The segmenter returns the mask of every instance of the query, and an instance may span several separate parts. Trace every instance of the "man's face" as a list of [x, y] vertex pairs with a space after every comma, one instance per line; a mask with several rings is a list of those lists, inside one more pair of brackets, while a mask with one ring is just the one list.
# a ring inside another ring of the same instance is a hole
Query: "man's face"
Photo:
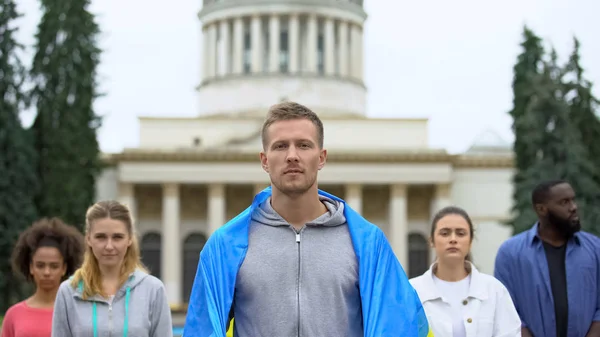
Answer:
[[575, 202], [575, 193], [572, 187], [568, 184], [564, 183], [552, 187], [550, 191], [550, 199], [545, 203], [546, 212], [545, 216], [549, 223], [553, 225], [560, 232], [568, 236], [570, 236], [579, 231], [581, 227], [579, 216], [577, 210], [577, 206]]
[[317, 173], [326, 164], [326, 150], [320, 148], [318, 142], [317, 128], [309, 119], [293, 119], [291, 120], [278, 121], [269, 126], [266, 133], [266, 147], [260, 154], [262, 167], [269, 175], [274, 188], [287, 195], [292, 196], [302, 195], [312, 187], [316, 187]]

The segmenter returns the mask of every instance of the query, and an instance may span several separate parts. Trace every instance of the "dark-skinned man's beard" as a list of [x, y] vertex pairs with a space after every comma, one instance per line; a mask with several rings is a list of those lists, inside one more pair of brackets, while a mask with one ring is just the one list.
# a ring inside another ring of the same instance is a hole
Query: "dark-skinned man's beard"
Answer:
[[547, 218], [549, 223], [554, 226], [557, 231], [561, 233], [567, 237], [571, 237], [582, 228], [579, 220], [565, 219], [558, 216], [552, 211], [548, 210]]

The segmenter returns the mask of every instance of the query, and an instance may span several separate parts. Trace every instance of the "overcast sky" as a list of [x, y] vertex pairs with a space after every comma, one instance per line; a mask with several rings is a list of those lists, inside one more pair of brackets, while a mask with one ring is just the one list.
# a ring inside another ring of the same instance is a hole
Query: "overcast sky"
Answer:
[[[485, 130], [492, 129], [507, 141], [512, 140], [511, 121], [507, 113], [511, 106], [512, 67], [518, 54], [523, 25], [527, 24], [548, 43], [552, 43], [564, 62], [572, 48], [572, 37], [576, 34], [582, 45], [582, 63], [587, 72], [587, 78], [597, 84], [595, 94], [600, 97], [600, 19], [600, 0], [518, 0], [491, 1], [471, 0], [432, 0], [416, 1], [394, 0], [365, 0], [368, 17], [365, 27], [365, 79], [368, 90], [367, 115], [373, 117], [426, 117], [430, 119], [429, 137], [431, 147], [444, 148], [453, 153], [465, 150]], [[107, 95], [96, 102], [96, 112], [105, 118], [99, 135], [101, 148], [104, 152], [115, 152], [138, 145], [138, 116], [195, 116], [198, 103], [194, 87], [199, 83], [201, 31], [197, 14], [201, 6], [201, 0], [92, 0], [92, 9], [102, 30], [100, 46], [104, 51], [99, 69], [101, 89]], [[18, 10], [25, 15], [20, 21], [19, 40], [27, 46], [32, 46], [40, 15], [38, 0], [17, 0]], [[23, 60], [29, 66], [31, 52]], [[23, 119], [31, 121], [32, 112]]]

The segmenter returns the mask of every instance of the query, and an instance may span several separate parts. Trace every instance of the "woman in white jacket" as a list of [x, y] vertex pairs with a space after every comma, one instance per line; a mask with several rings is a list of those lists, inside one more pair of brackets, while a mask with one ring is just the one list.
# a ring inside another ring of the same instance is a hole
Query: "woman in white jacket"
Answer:
[[438, 337], [521, 337], [521, 322], [507, 289], [496, 279], [492, 276], [478, 272], [477, 268], [470, 262], [470, 252], [474, 229], [470, 217], [462, 208], [450, 206], [439, 211], [432, 220], [430, 243], [435, 250], [437, 258], [428, 271], [410, 281], [417, 292], [425, 310], [433, 335]]

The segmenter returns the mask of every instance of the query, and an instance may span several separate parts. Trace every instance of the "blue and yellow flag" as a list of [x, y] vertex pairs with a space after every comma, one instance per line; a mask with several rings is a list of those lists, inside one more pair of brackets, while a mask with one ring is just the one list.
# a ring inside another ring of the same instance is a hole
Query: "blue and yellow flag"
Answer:
[[[418, 295], [409, 282], [405, 272], [400, 264], [380, 227], [370, 223], [339, 198], [320, 190], [319, 195], [344, 203], [344, 213], [359, 265], [359, 280], [365, 337], [432, 337], [426, 316]], [[252, 212], [272, 195], [270, 186], [255, 196], [251, 206], [213, 233], [202, 250], [189, 302], [183, 337], [222, 337], [229, 336], [226, 330], [234, 294], [237, 273], [244, 259], [248, 246], [248, 231]]]
[[[234, 320], [233, 318], [230, 322], [229, 329], [227, 330], [226, 337], [232, 337], [234, 336], [233, 331]], [[429, 336], [428, 336], [426, 337], [431, 337]]]

